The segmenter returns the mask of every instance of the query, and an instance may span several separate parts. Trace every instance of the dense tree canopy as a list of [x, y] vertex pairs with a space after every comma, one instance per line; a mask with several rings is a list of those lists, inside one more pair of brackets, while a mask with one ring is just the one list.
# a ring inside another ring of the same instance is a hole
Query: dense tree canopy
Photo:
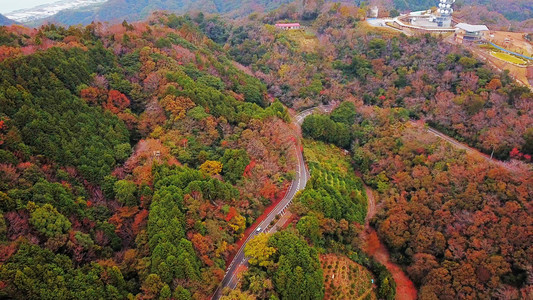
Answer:
[[[316, 104], [349, 99], [363, 100], [365, 104], [383, 107], [403, 107], [408, 109], [411, 117], [425, 119], [430, 124], [490, 155], [494, 150], [494, 155], [501, 159], [508, 159], [513, 148], [530, 158], [527, 132], [533, 125], [533, 116], [530, 107], [533, 96], [527, 88], [518, 86], [507, 72], [495, 72], [463, 48], [447, 43], [437, 36], [425, 35], [408, 36], [370, 28], [362, 24], [356, 8], [348, 4], [337, 4], [327, 3], [322, 5], [322, 12], [309, 24], [310, 30], [279, 32], [268, 25], [291, 15], [303, 18], [303, 12], [294, 5], [272, 12], [262, 18], [256, 18], [241, 26], [233, 28], [228, 41], [232, 46], [230, 52], [236, 60], [254, 69], [267, 84], [268, 92], [285, 103], [296, 108], [308, 107]], [[342, 121], [335, 116], [332, 122], [316, 115], [307, 121], [307, 135], [345, 147], [349, 142], [345, 141], [346, 129], [333, 123]], [[427, 53], [433, 53], [430, 60]]]
[[[248, 228], [272, 204], [282, 199], [294, 176], [296, 128], [290, 124], [292, 111], [327, 103], [339, 104], [331, 114], [308, 116], [302, 126], [304, 155], [312, 174], [307, 187], [294, 198], [289, 228], [271, 235], [260, 235], [245, 248], [251, 264], [241, 280], [240, 289], [225, 296], [240, 299], [322, 299], [324, 284], [317, 252], [335, 252], [349, 257], [375, 272], [379, 298], [394, 298], [394, 283], [386, 268], [360, 253], [360, 237], [367, 207], [363, 183], [354, 173], [360, 171], [365, 182], [377, 190], [381, 200], [376, 217], [370, 222], [397, 261], [420, 289], [420, 298], [525, 298], [531, 289], [531, 223], [532, 175], [516, 162], [500, 168], [457, 151], [427, 134], [423, 126], [432, 126], [496, 158], [530, 161], [533, 153], [532, 92], [514, 82], [507, 72], [496, 72], [460, 46], [449, 44], [436, 35], [407, 36], [364, 25], [365, 10], [348, 3], [307, 1], [305, 6], [293, 4], [236, 21], [199, 13], [181, 16], [158, 11], [146, 22], [63, 27], [52, 24], [33, 29], [20, 26], [0, 27], [0, 297], [23, 299], [81, 298], [204, 299], [210, 297], [224, 276], [224, 270]], [[272, 25], [279, 21], [301, 21], [307, 30], [279, 31]], [[218, 11], [236, 8], [236, 1], [214, 1]], [[260, 1], [264, 7], [275, 7], [277, 1]]]
[[[365, 180], [374, 186], [383, 198], [384, 209], [379, 213], [374, 221], [380, 236], [390, 248], [395, 259], [406, 266], [408, 274], [420, 288], [420, 297], [453, 299], [459, 297], [483, 298], [498, 295], [505, 289], [517, 295], [527, 295], [526, 271], [530, 268], [531, 237], [527, 235], [532, 219], [526, 208], [530, 204], [533, 194], [530, 170], [506, 169], [498, 165], [493, 165], [478, 157], [470, 156], [428, 133], [421, 127], [400, 118], [388, 109], [376, 110], [364, 116], [369, 119], [355, 127], [360, 133], [362, 142], [354, 145], [353, 156], [356, 163], [363, 172]], [[514, 292], [512, 286], [517, 287]]]
[[9, 150], [23, 153], [27, 157], [34, 155], [42, 155], [62, 165], [77, 167], [82, 175], [92, 182], [99, 183], [111, 170], [122, 157], [117, 157], [114, 148], [129, 142], [129, 133], [124, 125], [117, 117], [88, 106], [77, 97], [76, 87], [89, 82], [91, 69], [86, 65], [90, 57], [79, 49], [66, 50], [57, 48], [53, 48], [45, 52], [5, 61], [0, 64], [0, 73], [3, 80], [0, 86], [0, 114], [7, 119], [10, 133], [3, 146]]
[[[235, 250], [235, 243], [264, 208], [281, 195], [289, 184], [290, 173], [295, 163], [291, 145], [288, 111], [282, 104], [268, 97], [263, 82], [228, 59], [222, 48], [204, 35], [203, 30], [218, 42], [223, 42], [226, 29], [214, 19], [205, 20], [163, 14], [147, 23], [106, 25], [97, 23], [84, 27], [62, 27], [49, 24], [31, 32], [20, 26], [2, 28], [0, 43], [0, 204], [1, 213], [0, 234], [2, 296], [23, 299], [84, 298], [120, 299], [137, 296], [143, 298], [203, 299], [211, 295], [224, 274], [225, 261]], [[266, 184], [269, 189], [256, 193]]]
[[[307, 242], [295, 233], [288, 231], [283, 231], [271, 235], [265, 234], [261, 234], [255, 237], [246, 247], [246, 252], [251, 258], [251, 268], [244, 276], [244, 287], [254, 294], [258, 294], [262, 297], [278, 297], [282, 299], [322, 299], [324, 295], [323, 279], [322, 270], [318, 258], [318, 253], [316, 249], [308, 245]], [[268, 285], [262, 282], [266, 276], [271, 277], [273, 281], [268, 280]]]

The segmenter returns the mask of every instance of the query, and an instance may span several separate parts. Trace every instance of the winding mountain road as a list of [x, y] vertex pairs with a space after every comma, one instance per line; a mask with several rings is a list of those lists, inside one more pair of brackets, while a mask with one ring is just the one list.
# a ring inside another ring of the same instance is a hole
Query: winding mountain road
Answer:
[[[293, 199], [298, 192], [304, 189], [310, 177], [310, 174], [305, 163], [299, 142], [294, 147], [298, 161], [294, 179], [291, 184], [285, 196], [246, 239], [238, 251], [227, 269], [223, 279], [213, 295], [212, 299], [219, 300], [225, 287], [235, 289], [239, 281], [237, 274], [244, 267], [248, 265], [248, 259], [244, 254], [244, 248], [251, 239], [260, 233], [266, 232], [271, 233], [275, 232], [285, 224], [287, 218], [282, 217], [276, 220], [276, 215], [284, 216]], [[371, 189], [365, 186], [367, 194], [369, 194], [369, 210], [365, 226], [366, 228], [363, 239], [366, 240], [367, 248], [365, 252], [374, 257], [388, 268], [398, 285], [397, 289], [404, 296], [400, 299], [416, 299], [416, 289], [412, 283], [400, 268], [390, 262], [390, 258], [386, 249], [379, 240], [376, 233], [368, 224], [369, 219], [375, 214], [376, 206]], [[488, 161], [499, 165], [507, 169], [512, 169], [508, 165], [503, 162], [493, 159], [466, 145], [432, 128], [427, 128], [427, 131], [459, 148], [471, 153], [479, 154]], [[334, 107], [334, 105], [327, 105], [310, 108], [301, 112], [295, 116], [293, 124], [299, 128], [306, 117], [318, 111], [325, 112], [330, 112]], [[271, 227], [270, 224], [274, 221], [275, 222]], [[374, 246], [369, 247], [368, 243]], [[399, 270], [394, 270], [396, 266]], [[367, 240], [375, 240], [372, 242]]]
[[[233, 289], [237, 286], [239, 279], [237, 276], [238, 271], [242, 266], [246, 266], [248, 262], [248, 258], [244, 254], [244, 249], [247, 244], [252, 238], [260, 233], [265, 232], [273, 233], [283, 226], [284, 221], [283, 218], [276, 220], [276, 216], [285, 214], [289, 205], [290, 205], [297, 192], [304, 189], [310, 176], [309, 172], [305, 163], [301, 149], [298, 145], [294, 145], [298, 161], [294, 179], [291, 184], [285, 196], [247, 238], [233, 259], [226, 271], [224, 278], [212, 297], [215, 300], [220, 299], [223, 289], [227, 287]], [[333, 105], [315, 107], [305, 110], [296, 115], [294, 123], [299, 128], [305, 118], [317, 111], [329, 112], [333, 109]], [[277, 221], [268, 231], [267, 229], [272, 221]]]

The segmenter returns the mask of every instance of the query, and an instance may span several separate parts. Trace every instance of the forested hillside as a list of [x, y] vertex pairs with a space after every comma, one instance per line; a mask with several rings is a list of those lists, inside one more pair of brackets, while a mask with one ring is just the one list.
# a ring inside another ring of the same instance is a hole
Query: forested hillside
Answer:
[[[498, 73], [463, 49], [444, 42], [441, 37], [425, 35], [410, 37], [364, 26], [360, 9], [348, 5], [328, 4], [310, 11], [317, 13], [310, 20], [305, 17], [314, 14], [289, 6], [243, 24], [233, 25], [226, 42], [230, 54], [238, 61], [254, 70], [255, 75], [267, 83], [268, 92], [294, 108], [303, 108], [334, 101], [347, 100], [352, 103], [343, 103], [330, 115], [314, 115], [307, 117], [302, 126], [303, 136], [340, 146], [351, 151], [356, 168], [364, 174], [364, 180], [378, 191], [383, 202], [381, 210], [372, 222], [391, 251], [393, 260], [402, 265], [420, 291], [419, 297], [453, 299], [464, 297], [481, 298], [493, 296], [519, 298], [529, 294], [529, 249], [532, 241], [527, 234], [532, 224], [528, 212], [532, 197], [531, 174], [526, 167], [514, 173], [468, 156], [426, 133], [422, 127], [409, 128], [414, 120], [421, 120], [420, 124], [429, 124], [487, 153], [502, 159], [510, 158], [531, 161], [533, 116], [530, 107], [533, 102], [533, 95], [527, 88], [519, 86], [504, 72]], [[292, 224], [314, 246], [326, 245], [326, 251], [346, 249], [337, 242], [347, 242], [346, 237], [327, 235], [329, 222], [321, 219], [336, 212], [327, 205], [332, 203], [327, 193], [316, 193], [313, 178], [291, 210], [300, 218]], [[303, 31], [278, 32], [270, 25], [279, 20], [305, 20], [308, 25]], [[309, 160], [311, 170], [337, 185], [344, 180], [326, 173]], [[354, 239], [353, 249], [359, 249], [361, 241]], [[253, 294], [253, 289], [244, 284], [244, 289]], [[344, 207], [342, 201], [333, 207]], [[321, 150], [330, 155], [333, 151]], [[327, 170], [336, 169], [330, 165]]]
[[531, 228], [533, 221], [529, 209], [533, 195], [532, 172], [517, 173], [492, 165], [478, 157], [473, 157], [455, 149], [449, 144], [426, 132], [422, 126], [407, 122], [407, 112], [400, 110], [361, 108], [362, 122], [357, 122], [353, 129], [359, 140], [353, 145], [353, 157], [357, 168], [363, 172], [363, 178], [379, 192], [383, 202], [383, 208], [373, 221], [380, 235], [389, 247], [395, 260], [406, 266], [407, 273], [420, 288], [418, 296], [422, 299], [491, 298], [526, 298], [531, 290], [528, 273], [531, 267]]
[[[330, 115], [310, 117], [304, 121], [302, 129], [304, 134], [320, 140], [328, 140], [336, 131], [327, 125], [343, 119], [348, 121], [352, 136], [351, 153], [355, 167], [363, 173], [363, 179], [380, 194], [382, 208], [371, 222], [392, 253], [392, 259], [405, 267], [408, 275], [419, 288], [419, 298], [424, 299], [438, 298], [442, 299], [499, 297], [526, 298], [530, 292], [529, 275], [532, 238], [528, 233], [533, 222], [528, 210], [533, 195], [531, 171], [506, 169], [489, 163], [482, 158], [469, 155], [426, 131], [423, 124], [409, 121], [409, 112], [402, 108], [378, 108], [345, 102]], [[332, 243], [327, 235], [329, 224], [320, 220], [322, 215], [327, 216], [332, 210], [320, 202], [329, 198], [317, 194], [312, 201], [302, 206], [297, 200], [293, 208], [294, 213], [309, 212], [298, 221], [296, 228], [314, 244]], [[317, 153], [329, 153], [317, 161], [331, 161], [333, 151], [322, 149]], [[326, 182], [342, 182], [338, 176], [325, 175]], [[359, 249], [362, 241], [354, 239], [351, 249]], [[316, 160], [315, 156], [308, 160], [312, 171]], [[338, 242], [349, 241], [345, 237], [337, 237], [333, 239]], [[317, 122], [325, 122], [320, 132]], [[330, 165], [326, 170], [339, 170]], [[305, 191], [300, 197], [308, 200]], [[344, 229], [342, 233], [349, 235], [350, 230]], [[314, 183], [305, 189], [311, 191]], [[351, 187], [361, 186], [352, 182]], [[323, 174], [315, 169], [314, 174]], [[333, 190], [340, 191], [344, 190], [339, 187]], [[320, 209], [313, 211], [320, 204]]]
[[221, 47], [205, 37], [190, 19], [171, 15], [160, 15], [148, 23], [63, 28], [50, 25], [34, 31], [20, 27], [1, 27], [0, 84], [0, 185], [2, 235], [0, 277], [3, 296], [24, 299], [75, 298], [126, 298], [130, 296], [203, 299], [212, 293], [224, 273], [226, 258], [232, 253], [235, 241], [270, 202], [283, 195], [294, 164], [286, 109], [279, 103], [267, 98], [265, 86], [257, 79], [244, 73], [226, 57]]
[[[253, 20], [244, 25], [234, 26], [227, 43], [232, 46], [229, 53], [238, 61], [252, 68], [256, 76], [266, 81], [269, 93], [295, 108], [308, 107], [319, 103], [354, 97], [363, 100], [365, 104], [387, 107], [406, 107], [413, 118], [420, 118], [490, 155], [493, 150], [496, 157], [507, 159], [514, 148], [527, 155], [532, 155], [533, 135], [531, 131], [533, 124], [533, 111], [529, 108], [533, 102], [532, 93], [527, 88], [517, 85], [505, 72], [498, 74], [463, 49], [443, 42], [436, 37], [427, 35], [410, 37], [369, 28], [360, 20], [365, 17], [354, 7], [336, 4], [332, 4], [313, 10], [320, 13], [306, 31], [279, 32], [269, 25], [279, 19], [300, 18], [309, 13], [294, 9], [278, 10], [268, 14], [261, 20]], [[296, 11], [292, 15], [287, 11]]]
[[[521, 299], [531, 294], [532, 218], [533, 92], [517, 84], [506, 71], [496, 71], [459, 45], [450, 44], [441, 36], [406, 36], [395, 31], [367, 26], [365, 6], [325, 1], [290, 2], [284, 1], [134, 1], [124, 10], [121, 1], [111, 1], [76, 20], [120, 18], [120, 23], [100, 23], [66, 28], [51, 24], [32, 29], [17, 25], [0, 26], [0, 298], [31, 299], [206, 299], [213, 295], [241, 244], [250, 264], [239, 264], [236, 289], [221, 291], [222, 299], [318, 299], [342, 293], [324, 274], [331, 274], [339, 263], [349, 261], [351, 268], [373, 278], [358, 295], [394, 300], [398, 288], [389, 265], [394, 265], [421, 299], [494, 298]], [[294, 151], [302, 151], [311, 174], [304, 189], [293, 196], [291, 207], [258, 234], [253, 225], [282, 200], [294, 179], [305, 175]], [[427, 132], [428, 125], [503, 162], [496, 164], [459, 150]], [[366, 251], [365, 232], [371, 231], [386, 245], [393, 259], [381, 263]], [[298, 111], [323, 104], [333, 104], [331, 113], [309, 115], [300, 126], [290, 120]], [[247, 14], [238, 20], [201, 12], [178, 16], [169, 12], [149, 13], [154, 8]], [[282, 31], [273, 26], [278, 22], [301, 22], [303, 29]], [[344, 278], [343, 286], [354, 298], [356, 280]], [[368, 185], [376, 191], [377, 203], [369, 203]], [[320, 263], [323, 257], [336, 257], [337, 263]], [[285, 219], [279, 231], [271, 225]], [[149, 18], [139, 22], [121, 21], [125, 19]]]

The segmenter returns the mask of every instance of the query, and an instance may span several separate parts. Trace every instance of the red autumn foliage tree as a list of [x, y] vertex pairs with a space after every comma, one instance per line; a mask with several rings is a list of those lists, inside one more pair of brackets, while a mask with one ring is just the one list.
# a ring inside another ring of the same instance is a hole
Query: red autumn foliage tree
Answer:
[[129, 245], [135, 240], [135, 235], [133, 229], [133, 224], [135, 217], [140, 210], [136, 207], [125, 206], [117, 210], [117, 212], [109, 219], [109, 223], [110, 223], [116, 226], [116, 230], [115, 231], [118, 236], [122, 239], [124, 245]]
[[270, 180], [267, 180], [264, 184], [263, 188], [260, 191], [260, 195], [268, 199], [272, 200], [274, 199], [276, 194], [277, 188]]
[[123, 94], [116, 90], [110, 90], [108, 94], [108, 98], [106, 103], [104, 104], [104, 108], [116, 114], [117, 113], [129, 107], [130, 103], [129, 99]]
[[171, 165], [176, 165], [180, 163], [170, 153], [170, 149], [162, 144], [160, 140], [152, 139], [148, 139], [146, 140], [141, 140], [137, 145], [132, 156], [128, 159], [124, 165], [124, 169], [128, 172], [131, 172], [135, 175], [134, 180], [137, 184], [146, 183], [150, 183], [152, 179], [152, 166], [154, 162], [165, 162]]
[[146, 227], [146, 224], [149, 213], [149, 211], [145, 209], [143, 209], [137, 214], [135, 216], [132, 226], [133, 233], [136, 235], [144, 228]]
[[7, 231], [7, 235], [8, 239], [13, 240], [17, 239], [18, 237], [27, 235], [30, 231], [29, 220], [29, 213], [24, 211], [22, 212], [11, 211], [4, 214], [4, 218], [6, 219]]
[[252, 171], [256, 164], [256, 162], [255, 161], [251, 161], [246, 167], [243, 173], [244, 178], [245, 177], [249, 177], [250, 176]]

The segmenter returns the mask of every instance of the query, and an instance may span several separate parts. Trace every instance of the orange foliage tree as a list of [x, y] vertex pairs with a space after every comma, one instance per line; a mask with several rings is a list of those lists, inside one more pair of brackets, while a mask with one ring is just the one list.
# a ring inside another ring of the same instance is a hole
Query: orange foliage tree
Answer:
[[178, 97], [171, 95], [167, 95], [161, 100], [161, 104], [165, 109], [166, 111], [170, 112], [173, 117], [173, 120], [176, 121], [182, 119], [185, 115], [187, 111], [195, 106], [194, 102], [188, 98], [180, 96]]

